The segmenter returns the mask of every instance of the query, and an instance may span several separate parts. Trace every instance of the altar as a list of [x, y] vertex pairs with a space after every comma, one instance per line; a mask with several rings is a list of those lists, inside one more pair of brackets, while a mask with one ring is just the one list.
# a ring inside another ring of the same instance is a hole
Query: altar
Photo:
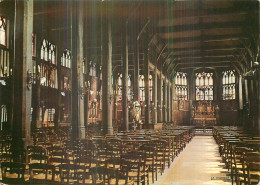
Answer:
[[193, 112], [192, 119], [191, 121], [193, 125], [198, 126], [212, 126], [216, 125], [216, 118], [215, 109], [215, 105], [213, 101], [194, 101], [192, 105], [193, 106], [192, 109], [193, 109], [192, 112]]

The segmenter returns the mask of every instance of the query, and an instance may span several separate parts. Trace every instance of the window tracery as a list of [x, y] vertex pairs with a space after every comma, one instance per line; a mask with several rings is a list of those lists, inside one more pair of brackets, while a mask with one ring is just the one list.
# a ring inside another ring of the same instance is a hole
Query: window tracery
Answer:
[[188, 96], [186, 95], [188, 95], [187, 78], [187, 73], [179, 72], [177, 72], [175, 79], [175, 88], [176, 96], [178, 100], [187, 100]]
[[223, 87], [223, 100], [231, 100], [236, 98], [235, 93], [235, 75], [234, 70], [230, 70], [226, 71], [223, 71], [222, 81]]
[[196, 80], [196, 88], [195, 86], [196, 92], [196, 100], [213, 100], [213, 73], [207, 73], [203, 72], [201, 73], [197, 73], [195, 74]]

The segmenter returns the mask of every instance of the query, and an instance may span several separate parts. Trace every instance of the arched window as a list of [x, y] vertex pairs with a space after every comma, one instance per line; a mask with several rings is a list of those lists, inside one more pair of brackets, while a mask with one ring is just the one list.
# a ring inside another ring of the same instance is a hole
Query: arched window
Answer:
[[[57, 77], [57, 71], [56, 67], [51, 66], [49, 63], [41, 63], [39, 72], [41, 73], [41, 78], [43, 79], [41, 83], [41, 85], [50, 87], [55, 88], [59, 87], [58, 86]], [[45, 38], [42, 42], [40, 58], [45, 61], [49, 61], [52, 64], [56, 65], [56, 46], [52, 44], [48, 41]]]
[[223, 71], [222, 81], [223, 87], [223, 100], [230, 100], [235, 99], [235, 75], [234, 70], [226, 70], [228, 71]]
[[52, 64], [56, 64], [56, 46], [52, 44], [48, 41], [45, 38], [42, 43], [41, 50], [41, 59], [46, 61], [50, 61]]
[[68, 68], [71, 68], [71, 51], [66, 49], [63, 53], [62, 57], [61, 58], [61, 65]]
[[175, 78], [175, 90], [176, 98], [179, 100], [187, 100], [188, 91], [187, 84], [187, 73], [179, 72], [177, 72]]
[[[118, 101], [121, 101], [122, 99], [122, 85], [123, 83], [122, 78], [122, 74], [119, 74], [118, 81], [118, 99], [117, 97]], [[128, 96], [128, 99], [130, 102], [131, 98], [131, 80], [129, 75], [128, 77], [128, 83], [127, 81], [128, 87], [128, 94], [127, 92]]]
[[144, 83], [145, 85], [144, 79], [144, 75], [140, 75], [139, 78], [139, 93], [140, 97], [139, 98], [141, 102], [144, 101], [145, 101], [145, 95], [144, 86], [145, 88]]
[[0, 17], [0, 44], [6, 46], [6, 32], [7, 28], [6, 19], [2, 17]]
[[197, 73], [195, 74], [196, 80], [195, 79], [196, 87], [196, 100], [213, 100], [213, 73], [208, 73], [202, 72], [204, 73]]

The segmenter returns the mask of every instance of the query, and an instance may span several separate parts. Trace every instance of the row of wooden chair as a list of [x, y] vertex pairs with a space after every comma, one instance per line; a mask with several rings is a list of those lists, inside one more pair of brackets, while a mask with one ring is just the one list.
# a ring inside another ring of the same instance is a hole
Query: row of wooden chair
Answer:
[[241, 127], [227, 126], [220, 127], [214, 127], [213, 133], [216, 141], [219, 147], [219, 151], [222, 158], [225, 163], [227, 168], [230, 170], [231, 174], [232, 183], [241, 184], [258, 184], [260, 180], [260, 142], [258, 134], [245, 129]]
[[[29, 183], [33, 184], [37, 183], [44, 184], [135, 184], [149, 184], [151, 179], [153, 183], [157, 179], [158, 173], [162, 174], [167, 165], [169, 167], [175, 156], [181, 152], [194, 135], [194, 131], [192, 127], [172, 127], [161, 131], [147, 130], [124, 132], [117, 133], [113, 135], [88, 137], [82, 140], [70, 140], [69, 137], [65, 140], [57, 139], [54, 132], [49, 130], [43, 132], [39, 130], [34, 136], [34, 145], [28, 146], [25, 154], [27, 163], [22, 162], [18, 163], [12, 160], [12, 152], [9, 152], [10, 158], [2, 160], [1, 168], [2, 170], [2, 181], [8, 183], [12, 183], [16, 182], [28, 184]], [[55, 139], [51, 140], [49, 136], [54, 136]], [[46, 138], [45, 142], [43, 138]]]

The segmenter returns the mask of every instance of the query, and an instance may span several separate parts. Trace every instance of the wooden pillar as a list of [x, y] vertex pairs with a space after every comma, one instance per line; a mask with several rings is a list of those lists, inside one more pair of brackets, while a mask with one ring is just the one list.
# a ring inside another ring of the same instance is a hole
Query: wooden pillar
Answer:
[[90, 84], [89, 79], [90, 81], [89, 72], [89, 63], [86, 59], [84, 64], [85, 72], [85, 85], [86, 83], [88, 90], [87, 88], [86, 94], [84, 98], [84, 121], [85, 127], [87, 130], [88, 123], [89, 119], [88, 121], [89, 115], [89, 104], [90, 88]]
[[139, 68], [140, 70], [139, 61], [139, 47], [138, 40], [136, 40], [134, 44], [134, 58], [135, 56], [134, 61], [134, 82], [136, 82], [132, 85], [134, 85], [134, 101], [138, 101], [139, 103]]
[[77, 2], [76, 7], [75, 5], [73, 9], [72, 14], [74, 14], [73, 18], [76, 17], [76, 21], [72, 19], [72, 135], [73, 139], [81, 139], [85, 138], [84, 114], [84, 97], [83, 90], [84, 86], [83, 77], [83, 59], [84, 61], [83, 52], [83, 7], [82, 2]]
[[14, 41], [14, 93], [15, 101], [14, 106], [15, 106], [14, 110], [13, 129], [12, 127], [13, 135], [13, 141], [11, 149], [16, 161], [21, 160], [22, 153], [27, 145], [31, 144], [31, 123], [30, 119], [31, 109], [32, 85], [32, 78], [31, 78], [33, 70], [32, 61], [32, 45], [31, 38], [33, 30], [33, 0], [22, 1], [16, 0], [15, 5], [15, 15], [14, 22], [15, 26], [14, 31], [15, 36]]
[[[119, 126], [118, 125], [119, 123], [117, 117], [117, 96], [114, 96], [113, 109], [114, 113], [113, 111], [113, 117], [112, 121], [113, 120], [115, 125], [116, 125], [118, 131]], [[113, 88], [114, 92], [115, 92], [116, 92], [118, 88], [117, 79], [118, 81], [117, 73], [118, 72], [114, 71], [113, 76]], [[116, 93], [113, 93], [115, 94], [116, 94]]]
[[[40, 62], [38, 61], [36, 61], [36, 76], [38, 77], [36, 81], [35, 102], [36, 100], [35, 105], [33, 113], [34, 113], [34, 118], [33, 123], [34, 122], [32, 126], [33, 126], [33, 130], [35, 128], [41, 128], [42, 126], [42, 121], [40, 116], [41, 112], [41, 91], [40, 78], [41, 74], [40, 67]], [[37, 52], [38, 51], [40, 51], [41, 47], [41, 40], [37, 38], [36, 45], [36, 54], [36, 58], [40, 58], [40, 52]]]
[[171, 120], [171, 111], [169, 110], [171, 110], [170, 106], [171, 108], [170, 104], [171, 102], [170, 93], [171, 85], [169, 80], [168, 83], [168, 97], [167, 95], [168, 99], [168, 122], [172, 121]]
[[154, 107], [153, 111], [154, 115], [153, 113], [154, 119], [154, 124], [157, 124], [157, 115], [158, 117], [157, 113], [157, 109], [158, 111], [157, 106], [157, 100], [158, 102], [157, 97], [158, 86], [157, 81], [157, 61], [155, 61], [154, 73], [153, 78], [153, 93], [154, 93], [153, 95]]
[[60, 119], [61, 105], [60, 107], [61, 103], [61, 64], [62, 50], [58, 50], [58, 49], [56, 50], [57, 54], [57, 78], [58, 84], [57, 95], [55, 111], [55, 120], [54, 118], [55, 129], [57, 130], [59, 125]]
[[122, 114], [123, 120], [122, 127], [121, 127], [123, 131], [128, 131], [129, 120], [128, 101], [128, 38], [127, 27], [127, 23], [125, 24], [123, 24], [122, 33], [122, 72]]
[[160, 124], [162, 121], [163, 123], [162, 107], [163, 109], [162, 102], [162, 90], [163, 84], [162, 75], [162, 71], [160, 71], [159, 87], [158, 90], [158, 112], [159, 116], [158, 116]]
[[[113, 132], [112, 119], [112, 89], [111, 84], [112, 86], [112, 41], [111, 26], [111, 21], [105, 18], [102, 18], [102, 31], [101, 29], [102, 35], [102, 47], [101, 51], [102, 71], [102, 125], [103, 133], [106, 134], [112, 134]], [[104, 11], [106, 11], [106, 2], [102, 2], [102, 10], [104, 7]]]
[[167, 103], [166, 105], [167, 99], [166, 94], [167, 90], [166, 77], [163, 82], [164, 86], [163, 84], [163, 122], [167, 122], [167, 113], [166, 108], [167, 110]]
[[144, 52], [144, 74], [145, 90], [145, 127], [148, 128], [150, 123], [150, 105], [150, 100], [149, 83], [149, 68], [148, 51], [148, 35], [147, 32], [144, 36], [143, 44]]
[[175, 85], [175, 81], [173, 78], [172, 83], [172, 90], [171, 95], [172, 95], [171, 99], [171, 103], [172, 111], [171, 110], [172, 118], [172, 122], [174, 122], [174, 99], [175, 87], [174, 83]]

